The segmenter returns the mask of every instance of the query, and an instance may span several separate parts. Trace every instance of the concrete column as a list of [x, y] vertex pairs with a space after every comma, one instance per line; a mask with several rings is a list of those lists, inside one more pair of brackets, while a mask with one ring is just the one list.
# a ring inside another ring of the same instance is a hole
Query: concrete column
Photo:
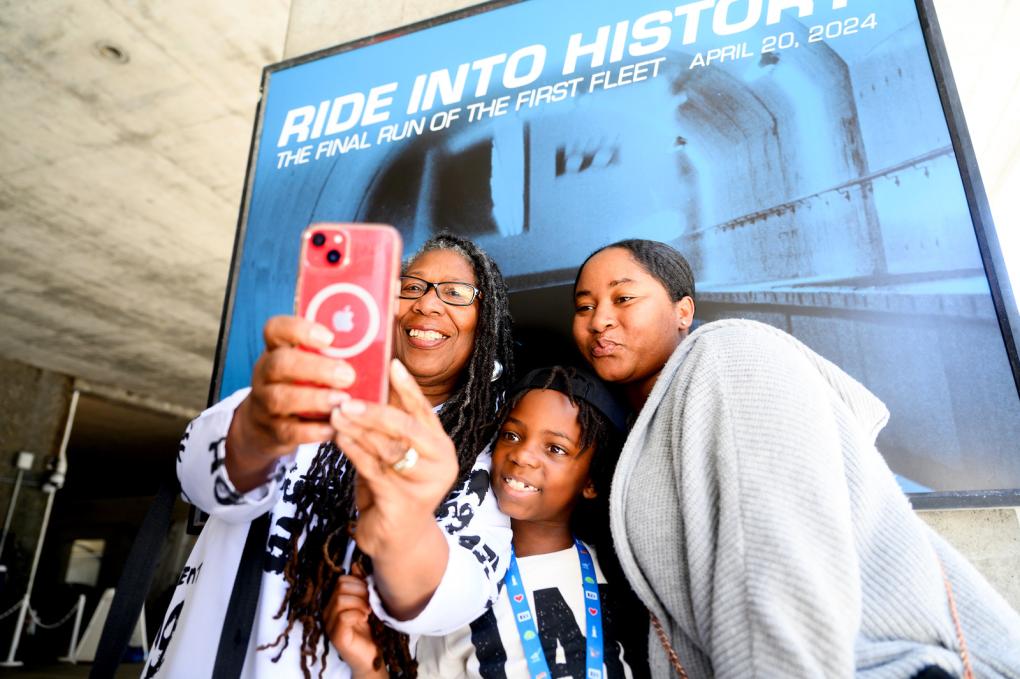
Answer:
[[917, 511], [918, 516], [970, 560], [973, 565], [987, 578], [1015, 609], [1020, 610], [1020, 508], [999, 508], [975, 510], [933, 510]]
[[[7, 581], [0, 599], [0, 604], [13, 605], [24, 593], [32, 558], [39, 535], [46, 496], [40, 489], [41, 483], [47, 479], [47, 464], [57, 454], [63, 433], [72, 391], [72, 379], [66, 376], [0, 358], [0, 512], [6, 517], [17, 471], [15, 463], [19, 450], [35, 453], [34, 465], [23, 477], [2, 559], [7, 568]], [[0, 630], [0, 646], [9, 639], [10, 622], [6, 620]]]
[[292, 0], [283, 58], [289, 58], [373, 35], [479, 4], [478, 0], [412, 0], [404, 2], [373, 2], [369, 0], [349, 0], [341, 3], [328, 0]]

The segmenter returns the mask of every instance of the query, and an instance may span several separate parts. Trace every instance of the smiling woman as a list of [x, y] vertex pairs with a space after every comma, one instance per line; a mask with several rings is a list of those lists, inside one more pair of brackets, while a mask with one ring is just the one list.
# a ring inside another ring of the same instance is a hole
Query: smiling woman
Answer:
[[[252, 373], [252, 386], [222, 401], [192, 422], [182, 444], [177, 471], [185, 494], [211, 516], [187, 562], [190, 569], [202, 565], [201, 578], [177, 587], [145, 676], [191, 676], [195, 667], [213, 667], [229, 592], [251, 521], [268, 511], [272, 518], [260, 584], [259, 603], [244, 661], [244, 675], [347, 677], [350, 671], [324, 633], [324, 611], [342, 574], [350, 571], [356, 541], [371, 579], [375, 634], [385, 666], [399, 675], [413, 669], [405, 639], [380, 623], [413, 634], [439, 634], [475, 619], [496, 596], [511, 544], [509, 525], [489, 490], [489, 454], [485, 447], [495, 428], [496, 403], [513, 371], [511, 330], [505, 284], [495, 263], [471, 242], [442, 234], [432, 239], [410, 260], [404, 273], [421, 280], [420, 287], [403, 287], [395, 328], [392, 407], [352, 400], [343, 392], [356, 377], [347, 363], [299, 349], [327, 345], [331, 332], [297, 317], [274, 317], [265, 326], [266, 349]], [[296, 413], [333, 412], [330, 422], [302, 420]]]
[[462, 369], [475, 345], [475, 332], [479, 315], [477, 306], [473, 304], [475, 295], [465, 296], [467, 290], [475, 291], [476, 277], [469, 259], [454, 249], [426, 249], [413, 259], [402, 278], [398, 324], [400, 339], [396, 344], [395, 354], [406, 364], [414, 364], [419, 385], [434, 406], [445, 402], [457, 385]]

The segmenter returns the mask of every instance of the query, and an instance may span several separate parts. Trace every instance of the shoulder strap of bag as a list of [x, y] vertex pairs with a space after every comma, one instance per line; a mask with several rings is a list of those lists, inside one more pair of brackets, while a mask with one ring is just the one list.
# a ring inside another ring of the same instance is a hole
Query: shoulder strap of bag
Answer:
[[688, 679], [688, 676], [677, 653], [671, 644], [667, 635], [661, 623], [655, 615], [649, 611], [650, 620], [656, 634], [666, 654], [673, 669], [676, 673], [679, 679]]
[[952, 587], [940, 558], [938, 561], [947, 596], [951, 616], [956, 633], [959, 646], [958, 652], [962, 663], [964, 674], [964, 679], [974, 679], [974, 674], [966, 641], [963, 631], [958, 612]]
[[260, 593], [265, 551], [270, 525], [270, 514], [266, 512], [251, 523], [238, 568], [223, 624], [212, 675], [218, 679], [233, 679], [241, 676]]
[[144, 519], [130, 551], [118, 583], [96, 652], [95, 660], [89, 675], [90, 679], [111, 679], [116, 672], [140, 615], [171, 523], [174, 504], [179, 490], [178, 479], [174, 476], [162, 484]]

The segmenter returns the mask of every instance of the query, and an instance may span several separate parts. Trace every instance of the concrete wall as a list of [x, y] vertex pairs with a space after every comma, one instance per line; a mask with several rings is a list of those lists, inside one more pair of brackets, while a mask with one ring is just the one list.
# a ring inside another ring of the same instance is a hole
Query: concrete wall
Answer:
[[[419, 0], [397, 3], [379, 3], [366, 0], [350, 0], [341, 4], [328, 0], [292, 0], [284, 53], [284, 57], [288, 58], [372, 35], [467, 7], [477, 3], [461, 0]], [[1020, 609], [1020, 515], [1017, 508], [999, 509], [932, 511], [919, 512], [919, 516], [967, 556], [1016, 609]], [[936, 5], [945, 22], [966, 9], [966, 4], [958, 0], [938, 0]], [[964, 101], [965, 108], [981, 106], [981, 98], [971, 93]], [[954, 64], [958, 81], [964, 81], [968, 74]], [[988, 95], [993, 96], [994, 83], [988, 83]]]
[[1020, 610], [1020, 508], [1002, 508], [1000, 509], [923, 511], [917, 512], [919, 517], [939, 533], [968, 559], [996, 588], [1016, 610]]
[[[192, 413], [138, 410], [139, 404], [112, 404], [87, 394], [80, 399], [68, 448], [68, 484], [56, 496], [33, 591], [32, 605], [48, 623], [64, 613], [78, 593], [87, 593], [87, 616], [103, 588], [115, 586], [160, 477], [156, 473], [171, 468], [179, 434]], [[49, 475], [46, 465], [58, 454], [75, 382], [69, 377], [0, 358], [0, 525], [6, 517], [17, 471], [14, 465], [19, 450], [36, 453], [33, 468], [25, 473], [1, 561], [7, 568], [7, 579], [0, 592], [0, 611], [8, 609], [22, 598], [39, 536], [47, 495], [39, 488]], [[172, 527], [164, 544], [147, 603], [148, 629], [151, 635], [160, 625], [169, 593], [195, 540], [186, 534], [187, 507], [178, 502]], [[65, 585], [71, 542], [79, 538], [104, 540], [105, 547], [96, 590]], [[17, 658], [25, 661], [50, 660], [65, 649], [69, 626], [50, 632], [39, 630], [33, 635], [23, 635]], [[6, 654], [16, 616], [0, 620], [0, 652]], [[125, 479], [131, 479], [128, 491], [119, 490]]]
[[[24, 474], [8, 537], [1, 558], [7, 569], [7, 580], [0, 595], [0, 606], [5, 610], [23, 596], [40, 529], [47, 496], [39, 488], [47, 478], [46, 465], [58, 452], [71, 398], [72, 381], [69, 377], [0, 358], [0, 514], [6, 519], [17, 471], [15, 463], [19, 451], [35, 452], [34, 466]], [[0, 629], [6, 640], [11, 622], [6, 619]]]

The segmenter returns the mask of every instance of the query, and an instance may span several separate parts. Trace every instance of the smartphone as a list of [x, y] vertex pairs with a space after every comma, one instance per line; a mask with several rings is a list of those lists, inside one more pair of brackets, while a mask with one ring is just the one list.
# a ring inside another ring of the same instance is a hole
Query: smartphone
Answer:
[[323, 325], [334, 333], [333, 343], [327, 347], [311, 351], [346, 360], [356, 371], [356, 381], [346, 391], [354, 398], [381, 403], [387, 402], [389, 364], [392, 351], [393, 325], [398, 288], [402, 244], [399, 232], [389, 225], [342, 223], [315, 223], [303, 232], [295, 298], [295, 314]]

